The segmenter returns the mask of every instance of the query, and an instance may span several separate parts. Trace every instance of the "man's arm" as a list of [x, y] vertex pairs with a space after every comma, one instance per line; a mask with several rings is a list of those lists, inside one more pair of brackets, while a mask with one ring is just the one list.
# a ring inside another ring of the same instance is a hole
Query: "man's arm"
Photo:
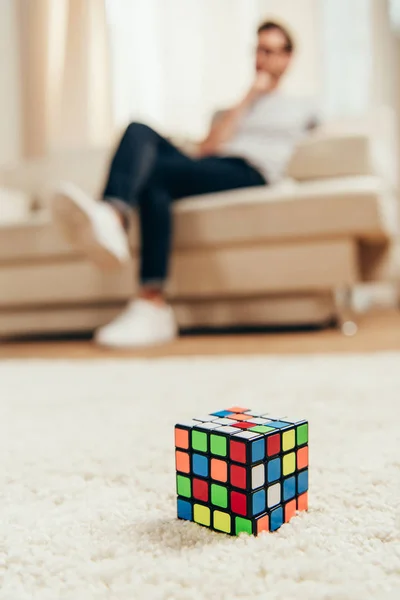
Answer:
[[198, 151], [199, 156], [205, 156], [215, 154], [222, 144], [230, 140], [236, 132], [241, 120], [249, 108], [257, 98], [264, 94], [269, 92], [272, 88], [271, 78], [265, 73], [259, 73], [254, 83], [246, 95], [237, 105], [226, 111], [212, 124], [209, 134], [204, 141], [199, 144]]

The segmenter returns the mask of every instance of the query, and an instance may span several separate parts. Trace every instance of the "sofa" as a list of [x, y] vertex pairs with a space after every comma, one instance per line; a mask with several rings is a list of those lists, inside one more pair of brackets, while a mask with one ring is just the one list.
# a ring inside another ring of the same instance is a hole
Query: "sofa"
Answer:
[[[181, 328], [241, 326], [323, 326], [340, 318], [339, 291], [349, 291], [360, 282], [387, 281], [397, 278], [399, 273], [398, 162], [394, 118], [390, 110], [382, 109], [362, 119], [330, 122], [311, 133], [295, 150], [287, 169], [286, 178], [277, 185], [238, 190], [182, 199], [174, 205], [174, 241], [170, 278], [167, 291]], [[98, 195], [106, 174], [111, 148], [93, 148], [65, 152], [0, 168], [0, 188], [7, 191], [9, 197], [0, 195], [0, 273], [0, 337], [69, 332], [88, 332], [112, 319], [135, 292], [139, 245], [137, 221], [133, 219], [131, 231], [132, 262], [119, 270], [107, 272], [99, 270], [65, 242], [51, 220], [49, 206], [54, 186], [61, 180], [71, 180], [91, 194]], [[18, 201], [17, 218], [2, 219], [7, 204]]]

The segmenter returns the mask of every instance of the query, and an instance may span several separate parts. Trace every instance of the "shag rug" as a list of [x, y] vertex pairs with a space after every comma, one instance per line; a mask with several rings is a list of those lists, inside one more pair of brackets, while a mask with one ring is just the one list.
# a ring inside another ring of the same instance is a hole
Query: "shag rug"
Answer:
[[[66, 361], [2, 361], [0, 367], [0, 600], [75, 600], [254, 599], [357, 600], [396, 598], [400, 583], [399, 517], [400, 467], [400, 353], [370, 355], [140, 360]], [[176, 421], [243, 402], [278, 414], [293, 413], [310, 419], [310, 509], [273, 534], [233, 538], [175, 518], [175, 488], [173, 426]]]

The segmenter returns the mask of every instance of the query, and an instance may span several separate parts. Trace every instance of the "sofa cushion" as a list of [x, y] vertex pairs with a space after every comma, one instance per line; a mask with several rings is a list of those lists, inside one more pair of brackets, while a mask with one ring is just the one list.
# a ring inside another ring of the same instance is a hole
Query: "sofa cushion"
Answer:
[[[354, 240], [344, 238], [333, 240], [315, 240], [273, 244], [220, 247], [213, 249], [206, 248], [174, 253], [167, 292], [171, 299], [197, 299], [260, 296], [269, 293], [321, 292], [340, 286], [354, 283], [359, 280], [358, 250]], [[64, 305], [78, 303], [117, 302], [132, 296], [135, 292], [139, 260], [133, 258], [132, 263], [117, 271], [102, 271], [87, 261], [57, 257], [52, 260], [11, 262], [0, 265], [0, 307], [52, 305]]]
[[22, 222], [28, 218], [31, 213], [32, 201], [31, 195], [19, 190], [10, 188], [0, 187], [0, 226], [6, 224]]
[[[353, 236], [363, 239], [385, 239], [398, 230], [397, 200], [378, 177], [358, 177], [300, 183], [287, 182], [271, 187], [258, 187], [211, 194], [178, 201], [175, 206], [175, 236], [174, 245], [176, 249], [232, 244], [274, 242], [281, 240]], [[132, 241], [137, 244], [136, 234]]]
[[376, 175], [384, 178], [387, 183], [394, 187], [398, 186], [398, 165], [397, 122], [393, 111], [385, 106], [358, 118], [344, 118], [324, 124], [298, 145], [287, 168], [287, 175], [299, 181], [360, 175]]
[[[397, 202], [378, 178], [365, 177], [297, 183], [288, 182], [269, 188], [265, 186], [194, 197], [176, 202], [174, 208], [174, 249], [178, 251], [200, 248], [224, 247], [229, 245], [274, 243], [283, 241], [349, 237], [356, 237], [362, 240], [384, 241], [397, 231]], [[0, 234], [0, 261], [29, 259], [77, 254], [61, 237], [59, 233], [51, 224], [48, 213], [44, 212], [30, 222], [13, 227], [4, 228]], [[136, 217], [131, 236], [132, 248], [137, 251], [139, 243]]]

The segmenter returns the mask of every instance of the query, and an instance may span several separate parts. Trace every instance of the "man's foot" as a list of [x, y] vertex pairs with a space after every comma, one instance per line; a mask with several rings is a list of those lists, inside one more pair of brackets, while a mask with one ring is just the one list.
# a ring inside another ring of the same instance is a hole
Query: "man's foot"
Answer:
[[95, 341], [101, 345], [116, 348], [135, 348], [156, 345], [168, 342], [174, 339], [177, 334], [177, 327], [174, 315], [171, 306], [158, 304], [154, 302], [142, 299], [138, 299], [130, 303], [122, 314], [109, 324], [98, 329], [95, 334]]
[[85, 253], [99, 266], [103, 268], [115, 268], [128, 261], [130, 255], [128, 239], [117, 212], [113, 207], [104, 202], [97, 202], [72, 183], [62, 183], [53, 197], [52, 210], [54, 220], [60, 228], [67, 240], [74, 246]]

